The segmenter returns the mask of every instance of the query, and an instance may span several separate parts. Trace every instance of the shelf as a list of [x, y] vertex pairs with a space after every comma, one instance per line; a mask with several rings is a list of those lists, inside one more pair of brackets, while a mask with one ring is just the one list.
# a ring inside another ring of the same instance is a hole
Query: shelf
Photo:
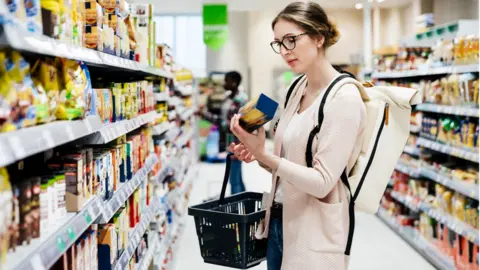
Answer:
[[417, 145], [419, 145], [433, 150], [439, 152], [449, 155], [467, 160], [478, 163], [479, 161], [479, 155], [477, 149], [471, 149], [455, 147], [447, 145], [434, 141], [423, 138], [418, 138]]
[[399, 193], [392, 191], [391, 193], [392, 197], [401, 203], [408, 207], [414, 211], [418, 212], [420, 210], [424, 212], [429, 216], [433, 218], [439, 222], [445, 225], [458, 234], [477, 244], [479, 243], [479, 235], [478, 231], [464, 222], [459, 220], [447, 213], [444, 213], [442, 210], [433, 208], [430, 204], [421, 201], [410, 196], [405, 196]]
[[57, 121], [42, 125], [22, 129], [15, 131], [0, 134], [0, 167], [8, 165], [17, 161], [53, 148], [86, 136], [102, 128], [99, 117], [93, 116], [83, 120], [67, 121]]
[[135, 267], [135, 270], [148, 270], [148, 267], [150, 263], [153, 259], [153, 256], [155, 251], [160, 244], [160, 240], [159, 240], [157, 235], [155, 235], [151, 243], [148, 244], [150, 244], [146, 253], [143, 257]]
[[418, 206], [419, 202], [415, 202], [413, 198], [409, 196], [405, 196], [397, 192], [393, 191], [391, 193], [392, 198], [393, 198], [402, 204], [406, 206], [412, 210], [416, 212], [418, 212], [420, 211], [420, 207]]
[[23, 51], [52, 56], [82, 61], [88, 64], [102, 67], [120, 69], [136, 73], [140, 73], [144, 75], [153, 75], [168, 78], [174, 78], [171, 73], [161, 69], [142, 64], [138, 62], [90, 49], [51, 38], [47, 36], [30, 32], [20, 25], [14, 22], [11, 22], [3, 25], [4, 42], [8, 45], [15, 49]]
[[421, 172], [422, 176], [445, 186], [464, 195], [477, 200], [479, 199], [479, 185], [473, 184], [463, 183], [462, 181], [453, 179], [447, 176], [437, 173], [432, 169], [425, 168], [421, 168]]
[[96, 219], [101, 215], [103, 202], [100, 197], [92, 197], [81, 211], [77, 213], [67, 213], [66, 217], [56, 221], [47, 234], [38, 239], [34, 239], [28, 246], [23, 246], [17, 247], [16, 253], [9, 253], [7, 257], [7, 261], [5, 265], [6, 269], [30, 270], [45, 269], [51, 268], [56, 262], [75, 242]]
[[461, 116], [474, 117], [478, 118], [479, 116], [479, 108], [470, 107], [466, 106], [454, 106], [440, 105], [427, 103], [423, 103], [416, 106], [416, 110], [426, 112], [438, 113], [445, 114]]
[[153, 127], [153, 135], [157, 135], [158, 136], [162, 135], [171, 129], [175, 126], [173, 123], [168, 122], [164, 122], [164, 123], [159, 124]]
[[403, 162], [402, 163], [401, 161], [396, 164], [395, 169], [396, 170], [400, 172], [408, 175], [413, 178], [420, 178], [421, 174], [420, 175], [420, 170], [417, 168], [412, 167], [406, 164], [402, 164]]
[[389, 228], [395, 232], [412, 247], [431, 263], [435, 268], [445, 270], [456, 269], [454, 264], [452, 260], [440, 252], [439, 252], [437, 248], [430, 243], [423, 239], [413, 228], [409, 227], [402, 226], [396, 222], [394, 218], [389, 215], [382, 207], [377, 214], [377, 215]]
[[151, 204], [147, 208], [141, 215], [141, 220], [129, 234], [128, 240], [128, 247], [123, 252], [118, 259], [116, 263], [112, 268], [116, 270], [126, 269], [134, 253], [147, 229], [151, 222], [154, 218], [156, 214], [158, 209], [162, 208], [162, 204], [161, 199], [157, 197], [151, 201]]
[[420, 149], [419, 149], [415, 147], [410, 145], [406, 145], [403, 151], [403, 152], [413, 156], [418, 156], [416, 157], [420, 156]]
[[194, 133], [193, 130], [190, 131], [182, 135], [177, 139], [176, 146], [179, 146], [177, 147], [182, 148], [186, 146], [188, 142], [192, 139]]
[[193, 108], [185, 108], [182, 110], [177, 110], [178, 115], [180, 115], [180, 118], [184, 121], [188, 120], [189, 119], [193, 116], [194, 112], [195, 112]]
[[411, 124], [410, 127], [410, 132], [413, 133], [420, 133], [422, 127], [419, 125], [415, 125]]
[[160, 93], [155, 93], [155, 98], [157, 102], [164, 102], [168, 101], [169, 96], [167, 92], [164, 92]]
[[151, 122], [155, 121], [157, 114], [154, 110], [145, 114], [138, 115], [132, 119], [128, 120], [124, 120], [117, 122], [108, 124], [103, 126], [94, 134], [85, 139], [84, 143], [92, 145], [99, 145], [108, 143], [132, 131], [137, 129], [142, 126]]
[[376, 72], [372, 73], [372, 79], [393, 79], [415, 77], [419, 77], [436, 75], [451, 74], [463, 73], [474, 72], [479, 72], [478, 64], [474, 64], [472, 65], [463, 65], [443, 67], [432, 68], [428, 68], [424, 70], [413, 70], [403, 71], [381, 72]]
[[123, 183], [108, 202], [104, 202], [104, 207], [101, 218], [99, 223], [104, 224], [108, 223], [113, 217], [116, 212], [125, 204], [127, 200], [140, 185], [142, 182], [146, 181], [149, 173], [158, 161], [158, 160], [155, 154], [150, 154], [146, 160], [144, 166], [136, 172], [132, 179], [125, 183]]

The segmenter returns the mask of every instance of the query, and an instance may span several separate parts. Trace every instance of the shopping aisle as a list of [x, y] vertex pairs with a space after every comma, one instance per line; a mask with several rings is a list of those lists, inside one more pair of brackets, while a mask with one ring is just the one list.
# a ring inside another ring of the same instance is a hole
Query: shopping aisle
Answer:
[[[434, 268], [396, 234], [394, 233], [376, 217], [363, 214], [358, 214], [351, 265], [350, 269], [366, 270], [385, 269], [417, 269], [426, 270]], [[203, 263], [199, 250], [194, 221], [192, 217], [188, 217], [186, 228], [182, 237], [179, 249], [177, 255], [176, 269], [181, 270], [191, 269], [202, 270], [227, 269], [225, 268]], [[195, 182], [191, 197], [190, 205], [194, 205], [202, 202], [206, 197], [215, 195], [220, 191], [225, 165], [223, 164], [210, 164], [204, 163], [200, 165], [199, 178]], [[247, 190], [261, 192], [270, 190], [270, 175], [256, 164], [246, 164], [243, 168], [244, 177]], [[252, 269], [266, 269], [266, 263], [262, 263], [261, 265]]]

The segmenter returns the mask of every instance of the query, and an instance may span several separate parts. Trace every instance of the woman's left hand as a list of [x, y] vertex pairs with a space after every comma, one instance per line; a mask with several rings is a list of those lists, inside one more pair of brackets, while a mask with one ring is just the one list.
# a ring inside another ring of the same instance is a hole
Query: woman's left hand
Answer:
[[257, 158], [263, 156], [265, 151], [265, 143], [266, 137], [265, 130], [263, 126], [258, 129], [255, 134], [250, 133], [246, 131], [241, 127], [239, 123], [240, 115], [236, 114], [236, 115], [232, 117], [230, 124], [230, 129], [234, 134], [248, 150], [252, 154]]

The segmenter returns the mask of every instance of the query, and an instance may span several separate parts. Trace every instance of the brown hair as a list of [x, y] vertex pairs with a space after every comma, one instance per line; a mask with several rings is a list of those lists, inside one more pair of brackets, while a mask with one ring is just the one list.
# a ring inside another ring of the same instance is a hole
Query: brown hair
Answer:
[[325, 50], [336, 43], [340, 37], [340, 34], [335, 24], [330, 21], [326, 13], [322, 7], [316, 3], [310, 1], [308, 2], [294, 2], [290, 4], [281, 11], [272, 22], [272, 30], [279, 20], [285, 20], [296, 24], [305, 30], [308, 35], [313, 37], [321, 35], [325, 38], [324, 45], [323, 44]]

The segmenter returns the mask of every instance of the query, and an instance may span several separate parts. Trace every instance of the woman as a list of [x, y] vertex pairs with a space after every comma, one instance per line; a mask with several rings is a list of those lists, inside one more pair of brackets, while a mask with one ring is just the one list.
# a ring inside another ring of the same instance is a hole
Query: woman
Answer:
[[355, 85], [345, 84], [324, 107], [324, 118], [321, 129], [313, 143], [313, 168], [307, 167], [305, 157], [306, 146], [309, 134], [315, 125], [320, 101], [326, 88], [340, 73], [336, 71], [325, 57], [325, 51], [339, 39], [339, 32], [328, 18], [324, 10], [316, 3], [295, 2], [287, 6], [273, 21], [274, 40], [271, 44], [274, 51], [280, 54], [296, 74], [306, 74], [297, 84], [281, 117], [276, 131], [274, 153], [268, 153], [265, 149], [265, 132], [262, 127], [256, 134], [249, 134], [239, 126], [239, 114], [232, 117], [231, 130], [242, 143], [230, 145], [230, 149], [238, 159], [247, 162], [258, 161], [261, 166], [272, 172], [272, 188], [268, 203], [264, 229], [261, 233], [262, 237], [268, 237], [267, 264], [269, 270], [286, 269], [348, 269], [348, 256], [344, 255], [348, 233], [348, 203], [347, 194], [340, 177], [345, 168], [350, 171], [362, 148], [363, 132], [365, 124], [366, 110], [359, 92]]

